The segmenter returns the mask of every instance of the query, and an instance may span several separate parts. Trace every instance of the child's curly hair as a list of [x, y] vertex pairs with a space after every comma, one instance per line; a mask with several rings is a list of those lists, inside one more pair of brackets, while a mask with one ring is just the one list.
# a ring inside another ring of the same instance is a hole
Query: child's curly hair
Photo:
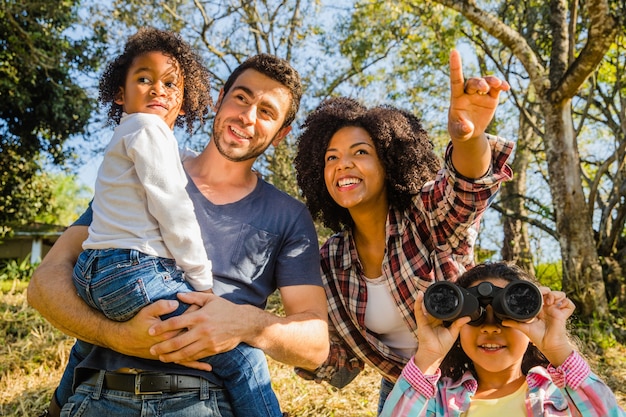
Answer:
[[210, 108], [213, 104], [210, 92], [210, 73], [202, 62], [202, 58], [192, 50], [190, 45], [182, 39], [180, 35], [172, 32], [149, 27], [139, 29], [134, 35], [129, 37], [122, 54], [108, 64], [100, 79], [99, 88], [99, 102], [105, 105], [109, 105], [108, 115], [110, 124], [119, 124], [123, 110], [121, 105], [115, 103], [121, 87], [124, 86], [129, 68], [136, 57], [149, 52], [160, 52], [175, 59], [178, 63], [184, 80], [184, 91], [182, 109], [186, 113], [177, 118], [176, 126], [186, 126], [188, 132], [192, 131], [194, 122], [197, 120], [203, 123]]
[[348, 210], [338, 205], [331, 197], [325, 185], [324, 176], [325, 153], [332, 137], [340, 129], [348, 126], [361, 127], [368, 132], [375, 146], [377, 154], [385, 170], [385, 178], [389, 204], [399, 210], [404, 210], [409, 207], [413, 195], [417, 194], [426, 182], [433, 179], [441, 166], [441, 161], [435, 154], [427, 133], [423, 128], [418, 118], [408, 112], [386, 105], [374, 107], [369, 109], [352, 98], [332, 98], [323, 102], [306, 119], [302, 126], [303, 130], [297, 140], [297, 154], [294, 161], [298, 184], [308, 207], [314, 218], [319, 219], [332, 230], [337, 232], [344, 226], [352, 226], [353, 222]]

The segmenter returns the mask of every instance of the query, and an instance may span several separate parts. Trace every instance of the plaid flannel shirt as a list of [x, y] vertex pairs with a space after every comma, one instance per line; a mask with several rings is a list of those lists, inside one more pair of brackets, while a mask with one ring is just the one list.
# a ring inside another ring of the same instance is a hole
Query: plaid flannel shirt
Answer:
[[[505, 163], [514, 149], [514, 143], [488, 134], [492, 152], [492, 167], [483, 178], [472, 180], [464, 178], [455, 173], [451, 161], [451, 144], [447, 147], [444, 166], [433, 181], [427, 182], [413, 199], [413, 205], [403, 212], [390, 208], [386, 228], [387, 243], [382, 270], [387, 285], [409, 329], [416, 335], [416, 324], [413, 311], [417, 291], [426, 289], [432, 281], [453, 280], [473, 265], [473, 249], [481, 218], [495, 196], [502, 182], [512, 177], [511, 168]], [[379, 339], [378, 335], [367, 330], [364, 323], [367, 291], [351, 230], [347, 229], [330, 237], [320, 250], [322, 274], [328, 302], [331, 337], [331, 353], [325, 363], [313, 372], [295, 369], [302, 378], [331, 381], [336, 372], [346, 373], [341, 368], [346, 366], [354, 379], [354, 368], [362, 368], [364, 362], [376, 369], [388, 380], [396, 382], [407, 359], [396, 354]]]

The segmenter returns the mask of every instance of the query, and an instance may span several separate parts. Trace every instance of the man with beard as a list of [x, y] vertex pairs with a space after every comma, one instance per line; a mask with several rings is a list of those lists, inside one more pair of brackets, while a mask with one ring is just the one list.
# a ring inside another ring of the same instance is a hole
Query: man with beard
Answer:
[[[78, 362], [74, 383], [75, 393], [64, 407], [71, 416], [80, 410], [82, 416], [182, 415], [189, 416], [233, 416], [227, 395], [207, 365], [198, 359], [232, 349], [242, 342], [261, 349], [268, 355], [288, 365], [314, 369], [326, 359], [329, 345], [326, 316], [326, 300], [320, 277], [317, 239], [311, 216], [304, 205], [262, 180], [252, 169], [254, 162], [270, 145], [277, 146], [289, 132], [300, 102], [301, 90], [299, 75], [286, 61], [263, 53], [248, 59], [233, 72], [220, 92], [211, 140], [200, 155], [185, 153], [181, 157], [189, 180], [187, 191], [193, 203], [209, 259], [213, 262], [214, 294], [196, 293], [179, 294], [179, 300], [193, 305], [185, 314], [162, 321], [159, 317], [176, 310], [177, 301], [162, 300], [149, 305], [127, 322], [112, 322], [89, 307], [76, 295], [71, 276], [91, 219], [90, 209], [61, 236], [34, 274], [28, 289], [28, 302], [54, 325], [65, 333], [96, 345], [84, 359], [73, 351], [70, 359]], [[264, 311], [267, 299], [277, 288], [280, 292], [285, 312], [284, 318]]]

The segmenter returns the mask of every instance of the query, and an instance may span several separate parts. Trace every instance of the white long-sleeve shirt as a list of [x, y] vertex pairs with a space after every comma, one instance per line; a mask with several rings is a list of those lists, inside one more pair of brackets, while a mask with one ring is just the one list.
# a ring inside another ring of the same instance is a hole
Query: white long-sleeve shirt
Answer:
[[135, 249], [146, 254], [173, 259], [184, 272], [187, 280], [198, 291], [210, 289], [213, 285], [211, 264], [206, 253], [192, 203], [186, 191], [187, 178], [180, 159], [178, 144], [169, 126], [158, 115], [135, 113], [123, 116], [105, 152], [104, 158], [95, 183], [95, 196], [92, 204], [94, 216], [89, 229], [89, 237], [83, 244], [83, 249], [103, 249], [112, 248]]

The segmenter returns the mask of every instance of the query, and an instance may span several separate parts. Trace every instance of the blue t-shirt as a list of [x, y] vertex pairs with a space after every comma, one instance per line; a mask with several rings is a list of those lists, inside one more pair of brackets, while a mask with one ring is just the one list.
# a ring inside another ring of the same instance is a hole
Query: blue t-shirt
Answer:
[[[304, 204], [260, 179], [252, 193], [237, 202], [221, 205], [214, 205], [204, 197], [190, 178], [186, 189], [194, 205], [208, 257], [211, 261], [214, 280], [214, 293], [234, 303], [251, 305], [264, 308], [268, 297], [278, 288], [296, 285], [311, 285], [322, 286], [317, 237], [311, 216]], [[200, 376], [222, 385], [213, 374], [173, 364], [126, 356], [105, 348], [95, 347], [86, 359], [78, 365], [78, 370], [86, 368], [114, 371], [122, 367]], [[74, 224], [88, 226], [92, 217], [92, 212], [90, 207]]]

